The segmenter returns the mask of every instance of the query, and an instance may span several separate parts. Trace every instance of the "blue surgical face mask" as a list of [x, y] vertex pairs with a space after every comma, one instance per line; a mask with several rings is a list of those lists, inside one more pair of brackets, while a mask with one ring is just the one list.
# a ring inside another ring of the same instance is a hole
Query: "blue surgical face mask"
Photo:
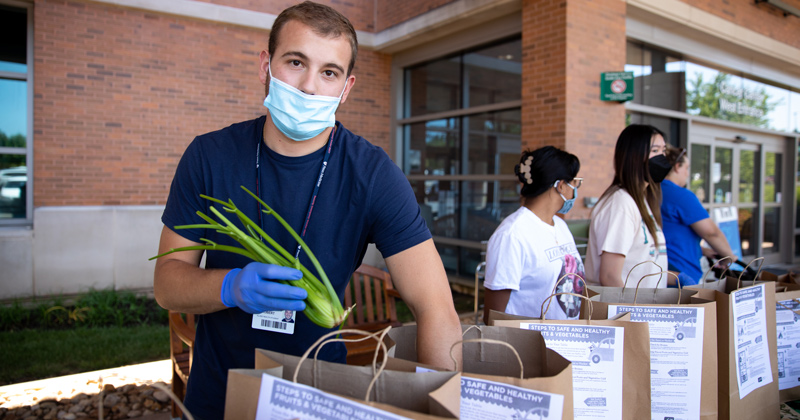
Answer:
[[[564, 201], [562, 207], [556, 213], [563, 214], [567, 214], [572, 208], [577, 198], [578, 194], [577, 188], [570, 184], [566, 183], [573, 191], [573, 198], [567, 200], [559, 191], [559, 195]], [[553, 188], [557, 188], [557, 187], [560, 181], [556, 181]]]
[[335, 125], [335, 112], [342, 98], [347, 83], [338, 97], [307, 94], [277, 79], [271, 75], [271, 62], [268, 68], [270, 78], [269, 93], [264, 102], [264, 106], [268, 108], [273, 122], [278, 129], [289, 138], [295, 141], [304, 141], [315, 137], [321, 133], [327, 128]]

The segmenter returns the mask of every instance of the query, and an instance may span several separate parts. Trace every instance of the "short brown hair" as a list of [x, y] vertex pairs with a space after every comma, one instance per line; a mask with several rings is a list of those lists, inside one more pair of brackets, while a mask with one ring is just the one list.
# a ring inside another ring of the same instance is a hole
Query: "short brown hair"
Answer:
[[678, 164], [682, 164], [687, 162], [686, 149], [684, 148], [680, 148], [676, 147], [668, 146], [666, 150], [665, 154], [672, 167], [676, 166]]
[[331, 7], [309, 1], [304, 2], [288, 8], [282, 11], [273, 23], [268, 42], [268, 51], [271, 57], [274, 54], [282, 28], [290, 21], [295, 20], [309, 26], [317, 35], [334, 38], [345, 35], [350, 43], [352, 53], [347, 72], [348, 76], [352, 71], [356, 60], [358, 46], [356, 32], [349, 20], [343, 15]]

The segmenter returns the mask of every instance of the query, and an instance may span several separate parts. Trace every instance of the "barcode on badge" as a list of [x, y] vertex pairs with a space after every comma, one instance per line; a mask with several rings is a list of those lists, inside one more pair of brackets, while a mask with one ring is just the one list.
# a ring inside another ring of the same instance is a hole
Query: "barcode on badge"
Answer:
[[264, 327], [285, 330], [287, 329], [287, 323], [267, 320], [262, 319], [261, 322], [261, 326]]

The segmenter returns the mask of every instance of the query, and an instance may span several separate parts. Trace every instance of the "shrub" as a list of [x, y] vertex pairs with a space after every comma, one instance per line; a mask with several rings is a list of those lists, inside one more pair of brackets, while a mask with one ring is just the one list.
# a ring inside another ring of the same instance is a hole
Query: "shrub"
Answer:
[[168, 312], [162, 308], [152, 299], [126, 291], [105, 290], [101, 291], [92, 290], [69, 305], [65, 304], [62, 298], [54, 298], [34, 306], [25, 307], [16, 301], [9, 305], [0, 306], [0, 331], [17, 331], [25, 329], [61, 329], [79, 327], [106, 327], [110, 326], [125, 327], [147, 325], [168, 325]]

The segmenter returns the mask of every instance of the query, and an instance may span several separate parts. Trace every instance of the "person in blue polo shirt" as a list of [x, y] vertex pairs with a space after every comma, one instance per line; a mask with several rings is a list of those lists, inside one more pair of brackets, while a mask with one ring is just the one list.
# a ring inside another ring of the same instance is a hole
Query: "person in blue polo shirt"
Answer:
[[[689, 161], [685, 148], [669, 148], [665, 154], [673, 167], [661, 185], [662, 193], [661, 213], [670, 270], [680, 272], [679, 281], [681, 286], [697, 284], [703, 275], [700, 266], [700, 260], [704, 255], [719, 258], [730, 256], [736, 259], [726, 237], [709, 215], [693, 192], [685, 188], [689, 177]], [[701, 248], [700, 243], [701, 238], [712, 248]]]
[[[273, 22], [267, 47], [260, 54], [258, 76], [266, 88], [265, 115], [196, 137], [180, 159], [163, 214], [159, 254], [174, 248], [199, 245], [202, 239], [233, 246], [231, 239], [212, 229], [175, 229], [175, 226], [202, 223], [196, 212], [208, 213], [212, 203], [201, 198], [201, 194], [232, 202], [285, 249], [296, 249], [297, 241], [273, 218], [262, 217], [258, 203], [239, 187], [246, 186], [280, 214], [300, 235], [318, 259], [341, 300], [352, 273], [360, 265], [369, 243], [374, 243], [383, 256], [395, 286], [418, 322], [417, 348], [420, 362], [452, 369], [451, 346], [461, 339], [461, 328], [444, 268], [407, 178], [383, 150], [346, 129], [333, 114], [346, 101], [357, 78], [352, 73], [358, 49], [355, 30], [347, 18], [328, 6], [306, 2], [285, 9]], [[313, 323], [304, 314], [306, 290], [273, 280], [299, 280], [300, 270], [253, 262], [235, 253], [206, 251], [204, 268], [200, 267], [203, 251], [183, 251], [160, 257], [155, 266], [154, 293], [160, 306], [175, 311], [199, 314], [193, 360], [184, 404], [196, 419], [223, 419], [228, 369], [253, 367], [256, 347], [299, 356], [328, 330]], [[323, 347], [320, 359], [345, 363], [346, 349], [342, 342]], [[294, 324], [258, 322], [264, 316], [280, 314], [295, 310]], [[301, 252], [300, 263], [310, 268], [309, 258]], [[460, 360], [460, 347], [455, 347], [454, 356]]]

